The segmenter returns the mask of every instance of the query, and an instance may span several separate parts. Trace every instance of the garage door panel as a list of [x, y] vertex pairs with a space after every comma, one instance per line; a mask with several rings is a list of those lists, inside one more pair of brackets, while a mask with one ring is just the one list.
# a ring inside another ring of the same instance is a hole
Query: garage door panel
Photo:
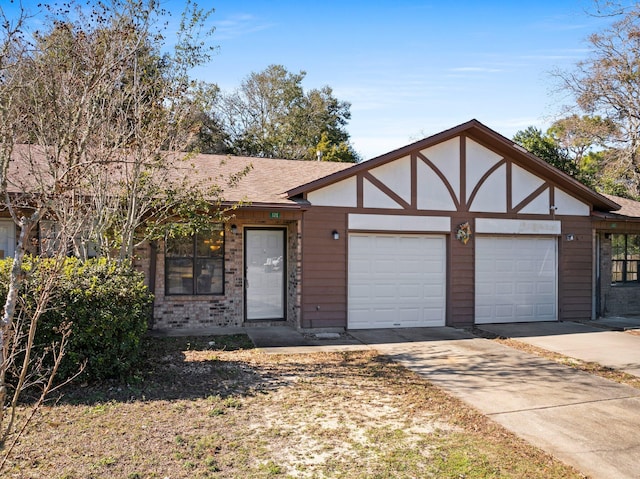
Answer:
[[428, 324], [431, 326], [436, 326], [441, 325], [441, 319], [445, 312], [444, 308], [423, 308], [423, 321], [433, 323], [435, 324]]
[[546, 282], [548, 283], [539, 283], [536, 285], [537, 291], [535, 291], [539, 294], [546, 294], [551, 296], [554, 295], [555, 291], [555, 284], [551, 282]]
[[[513, 263], [509, 261], [502, 259], [497, 259], [495, 262], [495, 269], [493, 269], [497, 272], [504, 273], [512, 273], [515, 269], [515, 267]], [[487, 270], [491, 271], [491, 268]]]
[[527, 294], [540, 293], [540, 286], [542, 285], [537, 285], [531, 282], [520, 282], [516, 284], [516, 292], [519, 294]]
[[476, 272], [475, 276], [476, 294], [476, 323], [540, 321], [552, 321], [557, 319], [557, 266], [556, 239], [551, 237], [481, 237], [476, 239]]
[[511, 283], [497, 283], [494, 290], [496, 295], [497, 294], [509, 294], [509, 295], [513, 294], [513, 284]]
[[376, 297], [380, 300], [385, 300], [392, 299], [396, 297], [397, 293], [395, 288], [389, 285], [375, 285], [373, 289], [375, 294], [369, 299], [373, 301]]
[[355, 259], [349, 263], [349, 274], [371, 274], [371, 263], [363, 259]]
[[354, 286], [351, 291], [351, 297], [354, 302], [361, 301], [368, 301], [371, 296], [371, 290], [369, 285], [361, 285]]
[[518, 317], [525, 318], [531, 318], [535, 317], [535, 310], [534, 305], [528, 305], [524, 304], [526, 305], [517, 305], [516, 308], [516, 313], [515, 313]]
[[431, 284], [429, 285], [423, 285], [423, 298], [438, 297], [445, 297], [445, 284]]
[[511, 304], [495, 304], [495, 315], [497, 319], [510, 318], [514, 316], [514, 306]]
[[423, 296], [420, 286], [414, 283], [410, 283], [408, 284], [406, 283], [401, 285], [398, 289], [398, 296], [403, 299], [412, 300], [420, 300]]
[[[446, 287], [445, 283], [446, 273], [445, 236], [373, 234], [350, 234], [349, 239], [349, 286], [348, 327], [354, 329], [400, 327], [442, 326], [445, 322]], [[369, 268], [364, 267], [362, 263], [370, 263]], [[359, 274], [369, 269], [369, 273]], [[364, 291], [371, 293], [365, 296]]]
[[481, 307], [482, 303], [481, 298], [485, 296], [489, 296], [494, 294], [495, 286], [487, 283], [481, 284], [476, 284], [476, 309], [480, 305]]
[[409, 259], [400, 259], [397, 263], [397, 271], [402, 274], [407, 275], [420, 275], [420, 265], [415, 263], [416, 262]]
[[[419, 322], [420, 316], [420, 308], [416, 307], [404, 307], [397, 309], [397, 318], [402, 322], [410, 322], [414, 324]], [[389, 316], [390, 319], [393, 320], [393, 316]], [[390, 312], [394, 312], [394, 309], [391, 309]]]
[[432, 259], [427, 259], [422, 262], [426, 266], [426, 270], [421, 273], [428, 276], [438, 275], [445, 272], [445, 265], [441, 258], [436, 258]]
[[535, 266], [535, 265], [532, 261], [528, 261], [520, 260], [516, 262], [516, 269], [517, 273], [529, 273], [534, 274], [537, 272]]
[[396, 264], [389, 260], [382, 259], [378, 259], [373, 261], [373, 267], [371, 272], [374, 274], [385, 274], [394, 273], [396, 270]]
[[543, 305], [537, 305], [536, 315], [539, 316], [553, 317], [555, 313], [555, 308]]

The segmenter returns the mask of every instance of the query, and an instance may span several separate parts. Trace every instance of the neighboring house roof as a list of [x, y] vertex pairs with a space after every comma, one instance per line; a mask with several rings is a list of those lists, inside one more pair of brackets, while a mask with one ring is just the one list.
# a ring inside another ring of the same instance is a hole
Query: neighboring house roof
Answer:
[[[196, 155], [179, 154], [178, 157], [186, 161], [173, 160], [173, 169], [167, 180], [180, 182], [183, 178], [190, 184], [206, 187], [217, 186], [221, 188], [221, 195], [225, 202], [233, 203], [245, 201], [255, 206], [260, 205], [286, 207], [298, 207], [301, 203], [287, 197], [285, 192], [295, 187], [345, 169], [350, 168], [354, 164], [323, 161], [310, 161], [200, 154]], [[37, 190], [48, 184], [52, 184], [51, 172], [45, 159], [45, 149], [36, 145], [16, 145], [13, 152], [13, 160], [10, 165], [8, 190], [13, 193], [30, 192]], [[230, 184], [229, 179], [246, 169], [250, 170], [246, 174]], [[122, 169], [114, 167], [113, 175], [123, 175]]]
[[616, 202], [595, 192], [578, 181], [528, 152], [524, 148], [489, 128], [477, 120], [473, 120], [365, 162], [356, 165], [349, 169], [337, 172], [327, 176], [288, 190], [287, 194], [291, 197], [302, 195], [352, 176], [361, 171], [365, 171], [406, 156], [412, 152], [424, 149], [463, 134], [475, 139], [506, 156], [510, 157], [533, 172], [551, 180], [567, 191], [593, 205], [594, 209], [605, 211], [615, 211], [621, 207]]
[[600, 216], [607, 218], [617, 218], [626, 217], [630, 219], [635, 219], [640, 220], [640, 202], [633, 200], [612, 195], [604, 194], [602, 195], [613, 201], [621, 206], [619, 210], [602, 214]]
[[[192, 172], [196, 175], [189, 178], [194, 181], [206, 181], [219, 184], [223, 189], [223, 196], [225, 201], [236, 202], [244, 200], [254, 205], [260, 204], [287, 205], [297, 205], [298, 203], [287, 196], [285, 192], [302, 184], [311, 182], [331, 174], [350, 168], [354, 164], [337, 162], [319, 161], [289, 160], [279, 159], [200, 154], [188, 160], [196, 167]], [[230, 186], [226, 184], [225, 180], [243, 170], [250, 166], [250, 171], [235, 184]]]

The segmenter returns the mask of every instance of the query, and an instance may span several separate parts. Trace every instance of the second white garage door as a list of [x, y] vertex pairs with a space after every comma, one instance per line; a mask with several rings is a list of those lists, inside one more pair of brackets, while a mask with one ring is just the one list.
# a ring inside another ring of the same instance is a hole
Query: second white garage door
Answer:
[[444, 326], [446, 309], [446, 244], [444, 236], [368, 234], [349, 234], [348, 307], [348, 325], [350, 329]]
[[553, 237], [477, 237], [476, 241], [475, 306], [475, 322], [480, 324], [493, 323], [542, 321], [557, 321], [557, 239]]

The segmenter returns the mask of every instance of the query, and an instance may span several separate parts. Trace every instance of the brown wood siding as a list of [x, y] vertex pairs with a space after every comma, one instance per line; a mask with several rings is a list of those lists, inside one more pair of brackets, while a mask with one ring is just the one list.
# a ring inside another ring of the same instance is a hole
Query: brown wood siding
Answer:
[[472, 231], [475, 231], [475, 226], [472, 218], [468, 215], [463, 216], [457, 215], [452, 215], [452, 232], [448, 237], [448, 271], [447, 290], [448, 294], [447, 309], [447, 325], [456, 327], [470, 325], [474, 323], [474, 313], [475, 291], [474, 286], [475, 266], [474, 253], [475, 245], [474, 236], [465, 244], [456, 239], [456, 232], [459, 224], [469, 221]]
[[[392, 215], [441, 216], [451, 218], [451, 229], [447, 236], [446, 325], [460, 327], [472, 325], [475, 319], [475, 234], [466, 245], [455, 238], [459, 224], [469, 222], [474, 233], [476, 218], [487, 218], [537, 221], [559, 220], [562, 225], [562, 233], [558, 240], [558, 320], [590, 319], [592, 310], [593, 282], [593, 252], [592, 223], [590, 217], [564, 216], [538, 209], [536, 214], [522, 213], [524, 209], [548, 190], [550, 205], [555, 203], [556, 188], [561, 188], [567, 193], [592, 204], [594, 199], [564, 177], [556, 177], [545, 162], [537, 162], [506, 144], [496, 144], [492, 134], [474, 131], [458, 131], [460, 163], [458, 195], [451, 194], [457, 211], [429, 210], [418, 209], [418, 190], [429, 186], [418, 184], [417, 170], [420, 162], [431, 162], [420, 152], [437, 141], [422, 146], [418, 145], [398, 151], [383, 160], [381, 164], [406, 156], [410, 157], [411, 191], [401, 198], [381, 179], [368, 171], [378, 163], [367, 163], [354, 167], [355, 173], [357, 207], [345, 208], [311, 206], [303, 215], [302, 328], [347, 327], [348, 296], [347, 213]], [[506, 210], [502, 213], [469, 211], [469, 205], [490, 172], [505, 167]], [[467, 137], [505, 158], [497, 163], [474, 184], [467, 184]], [[513, 204], [513, 170], [516, 164], [545, 182], [526, 197]], [[363, 208], [363, 184], [365, 179], [399, 206], [399, 208]], [[612, 231], [620, 226], [604, 219], [600, 222]], [[406, 231], [402, 234], [442, 234], [443, 232]], [[330, 235], [335, 228], [340, 234], [340, 241], [334, 241]], [[441, 176], [444, 185], [452, 192], [452, 188], [445, 177]], [[439, 139], [446, 141], [454, 136], [448, 134]], [[573, 241], [566, 240], [569, 233], [575, 236]]]
[[[592, 311], [593, 255], [592, 222], [589, 217], [560, 217], [562, 224], [562, 233], [559, 239], [558, 264], [558, 319], [562, 321], [579, 320], [587, 320], [591, 318]], [[566, 240], [569, 234], [575, 235], [573, 241]]]
[[[344, 209], [324, 207], [312, 207], [303, 215], [302, 252], [303, 256], [302, 283], [301, 328], [347, 328], [347, 217]], [[339, 232], [340, 240], [334, 240], [331, 233], [335, 230]]]
[[612, 218], [607, 220], [598, 220], [593, 222], [593, 225], [597, 231], [616, 234], [636, 234], [640, 233], [640, 222], [632, 221], [626, 221], [622, 219], [616, 219]]

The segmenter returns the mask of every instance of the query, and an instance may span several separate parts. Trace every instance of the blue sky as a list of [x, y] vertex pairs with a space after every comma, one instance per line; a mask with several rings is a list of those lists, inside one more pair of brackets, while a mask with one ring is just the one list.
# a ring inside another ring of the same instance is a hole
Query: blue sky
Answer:
[[[356, 151], [368, 159], [474, 118], [508, 137], [530, 125], [545, 129], [568, 100], [553, 91], [554, 81], [549, 72], [556, 68], [567, 69], [588, 54], [587, 36], [605, 26], [610, 20], [590, 16], [585, 13], [594, 3], [586, 0], [457, 1], [453, 2], [400, 0], [311, 2], [287, 0], [201, 0], [199, 4], [213, 7], [215, 11], [210, 20], [216, 28], [212, 41], [219, 49], [209, 65], [194, 72], [200, 79], [216, 83], [224, 90], [233, 90], [249, 73], [260, 71], [272, 64], [282, 64], [291, 72], [306, 71], [305, 88], [332, 86], [336, 97], [350, 102], [352, 117], [347, 127]], [[182, 1], [166, 0], [164, 4], [178, 16]], [[37, 5], [37, 0], [23, 0], [24, 5]]]
[[568, 68], [587, 54], [586, 37], [608, 22], [584, 13], [593, 4], [585, 0], [538, 1], [420, 1], [404, 0], [369, 2], [365, 1], [341, 1], [309, 2], [276, 0], [268, 1], [216, 1], [213, 22], [217, 29], [214, 39], [221, 49], [204, 75], [225, 89], [233, 89], [250, 71], [259, 71], [274, 63], [282, 64], [292, 71], [306, 70], [305, 87], [331, 86], [338, 98], [351, 102], [352, 118], [348, 126], [355, 148], [366, 159], [385, 153], [413, 141], [475, 118], [508, 137], [531, 124], [545, 129], [560, 110], [562, 95], [552, 94], [554, 82], [549, 73], [555, 68]]

